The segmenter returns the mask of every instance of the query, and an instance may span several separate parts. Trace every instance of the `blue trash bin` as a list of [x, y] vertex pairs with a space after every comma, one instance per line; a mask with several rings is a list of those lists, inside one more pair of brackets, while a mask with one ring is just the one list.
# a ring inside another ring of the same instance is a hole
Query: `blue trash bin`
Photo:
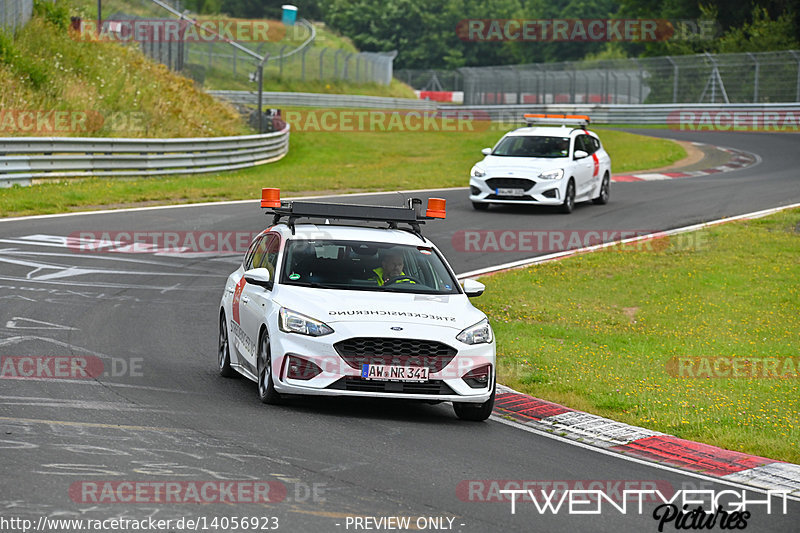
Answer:
[[282, 23], [287, 26], [293, 26], [296, 21], [298, 8], [293, 5], [285, 4], [287, 5], [282, 5]]

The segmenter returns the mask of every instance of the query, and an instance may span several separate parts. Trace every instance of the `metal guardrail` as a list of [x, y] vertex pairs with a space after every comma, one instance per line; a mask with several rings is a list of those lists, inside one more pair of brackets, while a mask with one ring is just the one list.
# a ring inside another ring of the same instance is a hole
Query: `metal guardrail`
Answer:
[[[287, 106], [311, 107], [352, 108], [397, 109], [435, 110], [437, 106], [436, 102], [406, 98], [402, 98], [316, 93], [263, 92], [264, 105], [268, 107]], [[206, 91], [213, 96], [224, 99], [236, 104], [257, 104], [257, 93], [246, 91], [232, 91], [216, 90], [218, 91]]]
[[277, 161], [288, 153], [290, 127], [286, 124], [281, 131], [266, 134], [229, 137], [166, 139], [22, 137], [0, 138], [0, 188], [15, 185], [30, 185], [33, 179], [56, 178], [146, 176], [201, 173], [233, 170]]
[[474, 111], [477, 117], [487, 117], [493, 121], [521, 124], [523, 113], [559, 113], [588, 115], [594, 124], [629, 124], [656, 125], [677, 124], [680, 119], [679, 112], [693, 112], [697, 114], [704, 112], [716, 112], [723, 111], [729, 113], [741, 112], [746, 113], [777, 111], [789, 111], [800, 114], [800, 103], [777, 103], [775, 104], [653, 104], [631, 105], [571, 104], [561, 104], [541, 105], [531, 104], [467, 106], [440, 106], [439, 109], [466, 111]]

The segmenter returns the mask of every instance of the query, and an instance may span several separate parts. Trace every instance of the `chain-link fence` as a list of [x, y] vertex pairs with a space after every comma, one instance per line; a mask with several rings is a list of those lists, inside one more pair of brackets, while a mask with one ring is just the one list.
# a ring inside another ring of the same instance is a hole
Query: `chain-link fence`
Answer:
[[[113, 12], [104, 7], [102, 29], [114, 38], [114, 31], [134, 36], [133, 40], [139, 42], [144, 53], [153, 59], [185, 74], [209, 88], [243, 90], [254, 89], [259, 62], [264, 58], [263, 73], [265, 85], [272, 79], [307, 81], [343, 80], [355, 83], [373, 83], [388, 85], [393, 78], [393, 59], [397, 53], [369, 53], [333, 48], [317, 35], [317, 29], [302, 18], [293, 27], [267, 21], [232, 19], [219, 16], [196, 16], [185, 11], [179, 0], [128, 0], [123, 7], [108, 0], [117, 9]], [[195, 19], [203, 27], [209, 27], [218, 37], [200, 29], [185, 18], [178, 22], [181, 15]], [[174, 31], [164, 29], [177, 27]]]
[[706, 54], [635, 59], [550, 63], [487, 67], [467, 67], [452, 71], [398, 71], [397, 76], [417, 90], [464, 90], [464, 103], [468, 105], [512, 104], [593, 104], [730, 103], [769, 103], [800, 102], [800, 52], [793, 50], [771, 52], [734, 54]]
[[19, 27], [28, 22], [32, 15], [33, 7], [33, 0], [0, 0], [0, 30], [5, 30], [13, 33]]

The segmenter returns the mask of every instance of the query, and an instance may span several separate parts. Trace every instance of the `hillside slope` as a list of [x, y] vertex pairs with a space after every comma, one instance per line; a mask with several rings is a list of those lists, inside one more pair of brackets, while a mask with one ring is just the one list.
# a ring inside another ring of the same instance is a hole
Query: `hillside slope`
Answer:
[[232, 106], [217, 101], [197, 88], [192, 81], [169, 71], [165, 66], [150, 61], [134, 46], [124, 46], [116, 43], [80, 40], [70, 28], [69, 18], [73, 0], [54, 4], [37, 0], [33, 19], [13, 37], [0, 33], [0, 136], [167, 137], [190, 137], [223, 136], [251, 133]]

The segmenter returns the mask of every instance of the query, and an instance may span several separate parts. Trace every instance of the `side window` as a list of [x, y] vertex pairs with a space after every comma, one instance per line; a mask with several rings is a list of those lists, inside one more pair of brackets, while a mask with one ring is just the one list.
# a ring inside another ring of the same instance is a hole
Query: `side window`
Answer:
[[576, 141], [576, 150], [584, 150], [589, 155], [593, 154], [597, 150], [594, 143], [595, 139], [588, 135], [579, 135]]
[[257, 237], [251, 244], [245, 257], [243, 261], [243, 266], [246, 271], [252, 269], [256, 251], [259, 247], [266, 237], [262, 235]]
[[[276, 266], [280, 244], [280, 238], [276, 235], [267, 235], [263, 242], [263, 254], [260, 261], [256, 267], [267, 268], [270, 273], [270, 278], [274, 279]], [[256, 265], [255, 260], [254, 261], [254, 265]]]
[[579, 135], [575, 137], [574, 143], [573, 158], [576, 151], [581, 150], [587, 151], [586, 150], [584, 146], [583, 139], [584, 135]]
[[600, 141], [596, 138], [592, 137], [590, 137], [592, 144], [594, 148], [593, 152], [594, 152], [598, 151], [601, 147]]

